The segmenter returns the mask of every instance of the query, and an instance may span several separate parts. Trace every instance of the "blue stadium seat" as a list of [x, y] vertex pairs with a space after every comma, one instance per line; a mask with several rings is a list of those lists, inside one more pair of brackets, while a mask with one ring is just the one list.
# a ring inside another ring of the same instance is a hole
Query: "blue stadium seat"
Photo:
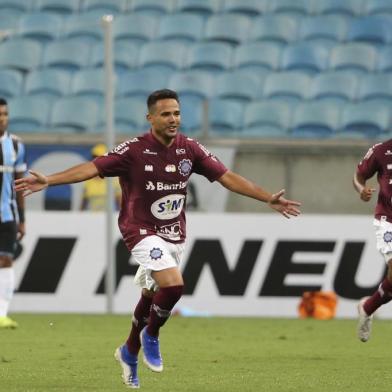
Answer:
[[48, 98], [57, 98], [66, 95], [70, 92], [71, 80], [71, 72], [59, 69], [44, 68], [35, 71], [29, 72], [26, 77], [24, 90], [25, 94], [35, 96], [40, 96]]
[[71, 94], [88, 98], [96, 101], [98, 104], [102, 104], [104, 100], [105, 88], [105, 74], [102, 68], [87, 68], [75, 72], [72, 79], [71, 88]]
[[166, 1], [158, 0], [133, 0], [131, 10], [134, 12], [152, 15], [155, 16], [162, 16], [167, 13], [171, 13], [173, 11], [175, 2], [174, 0], [164, 0]]
[[61, 15], [67, 15], [79, 12], [80, 0], [36, 0], [34, 7], [34, 9], [39, 11], [46, 12], [50, 12], [57, 13]]
[[188, 12], [197, 13], [204, 16], [208, 16], [218, 12], [220, 9], [220, 4], [219, 0], [178, 0], [175, 8], [175, 12]]
[[174, 74], [170, 79], [168, 84], [169, 88], [174, 90], [178, 92], [181, 97], [190, 97], [194, 99], [194, 100], [203, 101], [208, 98], [213, 96], [215, 89], [215, 78], [210, 73], [203, 71], [188, 71], [186, 72], [178, 72]]
[[190, 136], [197, 136], [201, 135], [203, 128], [203, 117], [204, 113], [203, 108], [203, 101], [195, 97], [188, 95], [183, 96], [181, 95], [179, 96], [180, 100], [181, 122], [181, 131], [186, 134]]
[[43, 52], [43, 48], [40, 43], [30, 39], [24, 39], [20, 39], [8, 40], [0, 44], [0, 66], [3, 67], [12, 68], [26, 72], [39, 66], [41, 62]]
[[352, 43], [343, 44], [335, 46], [331, 51], [330, 56], [330, 68], [335, 70], [344, 69], [350, 70], [354, 72], [369, 72], [374, 71], [377, 63], [377, 51], [374, 46], [370, 45], [370, 44], [353, 42]]
[[[115, 42], [113, 52], [113, 59], [116, 71], [120, 73], [136, 68], [138, 64], [139, 53], [140, 49], [138, 45], [132, 42], [121, 41]], [[100, 67], [104, 66], [104, 46], [102, 42], [101, 42], [94, 45], [92, 49], [91, 60], [90, 65], [94, 67]]]
[[182, 43], [191, 43], [200, 40], [202, 37], [204, 26], [204, 19], [199, 15], [188, 13], [180, 13], [178, 14], [172, 14], [163, 16], [160, 20], [158, 33], [157, 35], [157, 39], [162, 40], [171, 40]]
[[316, 102], [307, 102], [297, 105], [294, 111], [291, 126], [292, 132], [292, 136], [296, 137], [313, 138], [324, 138], [333, 136], [335, 132], [337, 132], [339, 126], [341, 113], [341, 106], [338, 102], [320, 101]]
[[[101, 24], [102, 13], [99, 11], [89, 13], [71, 14], [64, 22], [63, 36], [67, 38], [74, 38], [80, 41], [84, 41], [89, 44], [92, 44], [103, 40], [103, 30]], [[113, 31], [115, 27], [115, 23], [113, 29]]]
[[362, 0], [316, 0], [314, 3], [314, 11], [317, 15], [318, 13], [329, 14], [339, 14], [347, 16], [357, 16], [361, 14], [364, 1]]
[[392, 49], [391, 45], [386, 45], [381, 49], [379, 51], [378, 62], [377, 66], [377, 70], [383, 72], [391, 72], [392, 70]]
[[267, 9], [268, 0], [240, 0], [242, 1], [234, 0], [224, 0], [222, 7], [222, 12], [249, 15], [247, 16], [256, 16], [265, 13]]
[[253, 101], [247, 104], [244, 115], [244, 128], [242, 133], [245, 136], [276, 137], [282, 137], [287, 136], [292, 112], [292, 108], [289, 104], [282, 102], [268, 100], [264, 101]]
[[114, 14], [126, 12], [127, 8], [127, 0], [84, 0], [81, 5], [81, 10], [85, 12], [98, 11], [103, 15], [106, 14]]
[[249, 36], [249, 40], [254, 41], [270, 41], [277, 42], [283, 45], [296, 40], [298, 32], [298, 22], [294, 18], [284, 15], [267, 14], [260, 17], [255, 17]]
[[357, 76], [349, 72], [344, 72], [335, 71], [337, 72], [320, 73], [319, 75], [315, 76], [312, 82], [309, 99], [320, 100], [327, 100], [343, 103], [350, 101], [355, 100], [357, 96], [359, 83]]
[[347, 41], [357, 41], [366, 42], [377, 45], [378, 44], [388, 44], [392, 42], [392, 19], [381, 16], [365, 16], [367, 17], [358, 18], [354, 19], [350, 24], [347, 34]]
[[270, 0], [268, 10], [268, 12], [273, 13], [283, 13], [289, 16], [305, 16], [312, 13], [313, 9], [313, 0]]
[[54, 67], [74, 71], [89, 65], [90, 57], [90, 46], [87, 42], [76, 40], [59, 41], [61, 40], [48, 43], [44, 52], [42, 64], [47, 67]]
[[47, 12], [38, 12], [34, 13], [28, 13], [24, 15], [20, 18], [19, 25], [19, 35], [26, 38], [30, 38], [44, 43], [57, 39], [59, 35], [62, 28], [63, 22], [63, 18], [59, 15]]
[[286, 70], [300, 70], [312, 74], [324, 71], [327, 68], [329, 59], [329, 53], [328, 49], [310, 42], [299, 42], [301, 43], [288, 45], [283, 51], [280, 66], [281, 69]]
[[234, 71], [235, 72], [228, 72], [224, 73], [218, 77], [215, 88], [217, 97], [224, 99], [238, 100], [240, 102], [244, 102], [253, 100], [261, 96], [262, 88], [262, 84], [260, 78], [255, 73]]
[[364, 10], [364, 14], [367, 15], [384, 15], [388, 14], [392, 15], [392, 2], [389, 0], [370, 0], [365, 3]]
[[11, 36], [16, 33], [18, 28], [20, 16], [16, 15], [15, 16], [13, 12], [9, 13], [7, 12], [9, 11], [1, 11], [0, 16], [0, 39], [3, 39], [8, 36]]
[[296, 102], [307, 98], [311, 84], [311, 77], [304, 73], [296, 71], [286, 71], [288, 72], [271, 73], [266, 76], [264, 83], [263, 94], [264, 98], [277, 99], [289, 102]]
[[342, 132], [358, 132], [367, 137], [373, 138], [380, 134], [388, 131], [390, 126], [390, 109], [388, 105], [382, 105], [378, 102], [369, 101], [369, 102], [364, 101], [364, 102], [348, 104], [343, 108], [342, 119], [340, 127]]
[[58, 99], [54, 103], [52, 109], [49, 123], [50, 129], [54, 132], [74, 133], [77, 132], [86, 132], [95, 128], [99, 117], [99, 105], [93, 100], [89, 100], [82, 97], [66, 97]]
[[243, 42], [247, 39], [251, 25], [251, 21], [249, 17], [242, 15], [222, 14], [210, 16], [206, 22], [204, 39], [210, 41], [225, 42], [233, 45], [237, 45]]
[[234, 67], [241, 69], [245, 69], [259, 71], [274, 70], [278, 69], [282, 52], [282, 49], [280, 45], [273, 42], [252, 42], [240, 45], [235, 49], [234, 58]]
[[22, 91], [23, 82], [23, 78], [22, 73], [16, 70], [0, 68], [0, 96], [9, 99], [16, 96], [20, 95]]
[[227, 100], [223, 100], [217, 98], [209, 100], [208, 105], [208, 120], [210, 132], [211, 135], [220, 135], [218, 134], [227, 135], [234, 134], [240, 131], [242, 127], [243, 121], [243, 117], [244, 105], [236, 101]]
[[212, 72], [217, 72], [226, 70], [231, 68], [233, 57], [233, 50], [230, 44], [219, 42], [200, 42], [189, 47], [185, 64], [185, 68], [193, 69], [206, 70]]
[[332, 46], [344, 40], [348, 28], [347, 18], [339, 15], [321, 15], [304, 18], [301, 22], [299, 32], [299, 39], [304, 40], [308, 40], [313, 42]]
[[154, 68], [158, 72], [168, 69], [171, 70], [177, 70], [181, 69], [184, 63], [186, 52], [186, 46], [173, 41], [152, 41], [141, 46], [139, 58], [139, 66], [146, 68]]
[[23, 15], [23, 14], [32, 10], [34, 2], [34, 0], [0, 0], [0, 15], [4, 12], [13, 11], [15, 15], [19, 15], [17, 16]]
[[375, 74], [369, 74], [364, 76], [361, 80], [358, 97], [361, 100], [388, 100], [392, 105], [392, 74], [384, 73], [379, 73]]
[[169, 87], [168, 86], [169, 77], [173, 74], [173, 71], [157, 73], [154, 69], [141, 69], [137, 70], [131, 71], [119, 75], [117, 94], [118, 97], [128, 96], [129, 97], [139, 97], [146, 99], [149, 94], [155, 90]]
[[8, 102], [10, 111], [9, 130], [12, 132], [46, 132], [51, 108], [51, 100], [43, 97], [20, 96], [14, 98]]
[[155, 37], [157, 28], [157, 21], [155, 17], [149, 15], [137, 14], [128, 14], [124, 15], [121, 15], [115, 19], [113, 26], [113, 36], [116, 41], [125, 40], [129, 42], [134, 42], [140, 44], [147, 42], [151, 40]]

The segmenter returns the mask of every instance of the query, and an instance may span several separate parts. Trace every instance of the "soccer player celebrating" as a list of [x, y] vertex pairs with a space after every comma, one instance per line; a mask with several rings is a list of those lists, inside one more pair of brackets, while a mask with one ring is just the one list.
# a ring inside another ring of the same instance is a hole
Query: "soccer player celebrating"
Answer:
[[151, 126], [150, 132], [120, 144], [108, 154], [59, 173], [46, 176], [32, 171], [29, 177], [16, 181], [16, 189], [22, 191], [26, 195], [43, 189], [47, 186], [84, 181], [95, 176], [108, 177], [119, 176], [122, 192], [122, 199], [119, 217], [119, 227], [126, 245], [139, 265], [134, 281], [142, 288], [141, 297], [133, 313], [132, 326], [127, 342], [116, 350], [115, 355], [123, 370], [123, 382], [133, 388], [139, 388], [137, 372], [138, 354], [141, 346], [143, 353], [143, 360], [147, 367], [156, 372], [162, 372], [163, 366], [158, 337], [160, 329], [169, 318], [171, 311], [182, 295], [184, 283], [179, 266], [184, 250], [184, 243], [186, 235], [185, 218], [185, 208], [188, 182], [192, 173], [202, 174], [210, 181], [217, 181], [231, 191], [265, 202], [274, 210], [287, 217], [300, 215], [298, 202], [284, 199], [284, 190], [272, 194], [241, 176], [229, 170], [200, 143], [179, 133], [180, 123], [180, 103], [176, 92], [166, 89], [153, 92], [147, 99], [148, 114], [147, 118]]
[[371, 200], [372, 196], [376, 189], [368, 186], [366, 181], [377, 173], [377, 178], [379, 185], [378, 199], [375, 211], [374, 228], [375, 226], [377, 248], [387, 264], [387, 275], [381, 283], [375, 293], [370, 297], [362, 299], [358, 305], [359, 318], [358, 329], [358, 338], [363, 342], [367, 342], [370, 337], [373, 315], [378, 308], [392, 299], [392, 211], [391, 207], [392, 193], [390, 184], [391, 178], [390, 172], [392, 165], [392, 139], [385, 142], [377, 144], [370, 148], [358, 166], [353, 181], [354, 187], [359, 194], [361, 200], [365, 202]]

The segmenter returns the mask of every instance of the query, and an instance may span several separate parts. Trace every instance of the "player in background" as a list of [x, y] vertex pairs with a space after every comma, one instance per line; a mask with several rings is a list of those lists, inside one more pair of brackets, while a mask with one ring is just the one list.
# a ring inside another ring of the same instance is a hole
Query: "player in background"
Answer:
[[185, 207], [188, 181], [192, 173], [203, 175], [211, 182], [216, 181], [231, 191], [265, 202], [271, 208], [288, 218], [300, 214], [298, 202], [287, 200], [283, 197], [284, 190], [272, 194], [241, 176], [229, 170], [199, 142], [180, 134], [180, 106], [177, 94], [171, 90], [164, 89], [153, 92], [148, 98], [147, 103], [148, 112], [147, 119], [151, 125], [150, 132], [122, 143], [107, 155], [58, 173], [47, 176], [31, 171], [32, 176], [16, 181], [16, 189], [23, 191], [25, 195], [42, 190], [51, 185], [84, 181], [97, 175], [102, 177], [119, 176], [122, 192], [122, 201], [119, 217], [119, 227], [126, 244], [136, 262], [140, 264], [134, 280], [142, 289], [141, 297], [133, 313], [131, 332], [126, 343], [116, 350], [115, 356], [122, 366], [124, 383], [133, 388], [139, 388], [137, 372], [138, 354], [141, 347], [143, 351], [143, 361], [152, 371], [161, 372], [163, 367], [158, 338], [160, 329], [169, 318], [171, 311], [182, 295], [184, 283], [179, 266], [184, 250], [184, 243], [186, 235], [185, 218]]
[[358, 327], [358, 337], [362, 342], [366, 342], [370, 338], [373, 315], [378, 308], [392, 299], [392, 205], [391, 207], [392, 193], [391, 183], [392, 175], [392, 139], [385, 142], [377, 144], [370, 148], [365, 156], [359, 164], [354, 175], [353, 184], [362, 201], [367, 202], [371, 200], [373, 193], [377, 190], [367, 185], [367, 181], [376, 174], [379, 187], [377, 204], [375, 210], [375, 216], [374, 223], [376, 238], [377, 248], [387, 264], [387, 275], [380, 284], [377, 290], [371, 297], [363, 298], [358, 305], [359, 320]]
[[17, 241], [23, 238], [25, 231], [24, 199], [22, 192], [16, 193], [14, 189], [14, 180], [23, 177], [26, 170], [25, 155], [25, 148], [20, 139], [7, 131], [9, 119], [8, 106], [6, 99], [0, 98], [0, 194], [0, 328], [17, 328], [17, 323], [8, 316], [8, 312], [15, 288], [13, 264], [14, 256], [17, 246]]

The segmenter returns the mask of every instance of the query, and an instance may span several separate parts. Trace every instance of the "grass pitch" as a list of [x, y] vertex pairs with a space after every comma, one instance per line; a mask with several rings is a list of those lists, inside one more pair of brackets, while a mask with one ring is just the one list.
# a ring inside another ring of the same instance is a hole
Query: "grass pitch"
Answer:
[[[161, 335], [161, 349], [164, 360], [164, 372], [159, 374], [150, 372], [141, 362], [139, 374], [141, 390], [167, 392], [201, 391], [206, 392], [313, 391], [321, 392], [356, 391], [390, 391], [392, 380], [390, 365], [391, 350], [389, 344], [391, 322], [375, 320], [372, 339], [365, 343], [359, 342], [356, 337], [356, 320], [334, 320], [330, 321], [242, 318], [191, 318], [173, 317], [163, 329]], [[120, 377], [121, 371], [113, 356], [115, 348], [126, 339], [130, 323], [130, 317], [123, 316], [79, 315], [36, 315], [18, 314], [12, 316], [21, 326], [16, 330], [0, 330], [0, 390], [6, 392], [42, 392], [49, 391], [82, 392], [88, 391], [101, 392], [125, 391], [129, 389], [123, 385]]]

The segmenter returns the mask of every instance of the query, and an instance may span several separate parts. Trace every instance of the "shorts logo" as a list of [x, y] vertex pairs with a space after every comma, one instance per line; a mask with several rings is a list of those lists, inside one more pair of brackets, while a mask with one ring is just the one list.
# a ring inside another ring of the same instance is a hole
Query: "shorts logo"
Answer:
[[156, 260], [161, 259], [162, 255], [163, 255], [163, 251], [159, 248], [152, 248], [154, 249], [150, 250], [150, 257], [152, 260]]
[[178, 167], [180, 174], [184, 176], [188, 176], [190, 174], [192, 167], [192, 162], [188, 159], [184, 159], [180, 161]]
[[390, 231], [388, 231], [384, 233], [383, 238], [386, 243], [388, 243], [392, 242], [392, 232]]

